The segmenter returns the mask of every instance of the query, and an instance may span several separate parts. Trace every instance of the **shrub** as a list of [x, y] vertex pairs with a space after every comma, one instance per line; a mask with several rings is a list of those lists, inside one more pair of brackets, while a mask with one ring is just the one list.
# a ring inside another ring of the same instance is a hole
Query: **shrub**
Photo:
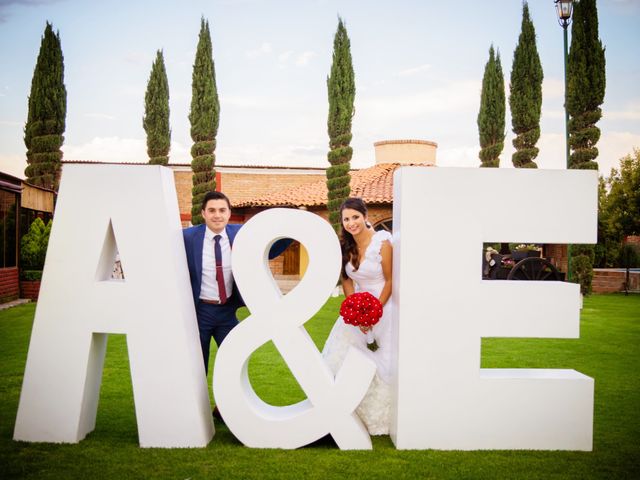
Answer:
[[21, 240], [21, 250], [20, 254], [21, 260], [21, 268], [25, 275], [27, 271], [42, 271], [44, 265], [52, 223], [50, 220], [46, 226], [41, 218], [36, 218], [32, 223], [27, 234], [24, 235]]

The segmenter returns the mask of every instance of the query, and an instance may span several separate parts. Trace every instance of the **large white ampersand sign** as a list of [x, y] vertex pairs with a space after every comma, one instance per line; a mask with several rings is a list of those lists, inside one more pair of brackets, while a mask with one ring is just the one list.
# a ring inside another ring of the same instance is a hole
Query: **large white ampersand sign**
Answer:
[[[334, 377], [303, 325], [322, 307], [334, 287], [339, 275], [341, 253], [337, 239], [329, 224], [319, 216], [303, 211], [287, 209], [272, 209], [255, 216], [244, 225], [234, 241], [232, 258], [234, 277], [251, 315], [232, 330], [220, 347], [216, 359], [213, 381], [216, 402], [227, 424], [236, 437], [247, 446], [262, 448], [299, 448], [330, 433], [341, 449], [371, 449], [370, 436], [354, 411], [364, 396], [375, 373], [375, 364], [354, 348], [350, 349], [338, 374]], [[248, 376], [248, 362], [252, 353], [269, 340], [273, 342], [308, 398], [300, 403], [283, 407], [271, 406], [259, 398], [251, 386]], [[267, 253], [274, 241], [287, 237], [300, 241], [309, 252], [309, 266], [301, 282], [285, 296], [281, 294], [268, 268]]]

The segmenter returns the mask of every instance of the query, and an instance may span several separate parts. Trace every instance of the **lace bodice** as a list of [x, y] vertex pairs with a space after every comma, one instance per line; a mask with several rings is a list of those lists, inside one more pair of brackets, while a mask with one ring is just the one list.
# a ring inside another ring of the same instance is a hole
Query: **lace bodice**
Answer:
[[391, 233], [384, 231], [379, 231], [374, 234], [357, 271], [355, 271], [350, 261], [345, 267], [347, 275], [355, 282], [355, 292], [367, 291], [378, 298], [384, 286], [385, 281], [382, 269], [380, 252], [382, 243], [386, 240], [391, 242]]

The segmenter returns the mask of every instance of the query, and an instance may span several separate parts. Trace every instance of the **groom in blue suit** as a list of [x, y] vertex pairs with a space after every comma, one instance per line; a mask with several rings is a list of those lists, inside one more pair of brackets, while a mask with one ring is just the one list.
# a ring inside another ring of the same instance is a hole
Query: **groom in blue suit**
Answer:
[[[197, 317], [201, 344], [205, 367], [207, 372], [211, 337], [212, 335], [219, 346], [226, 336], [237, 323], [236, 310], [243, 304], [233, 281], [231, 267], [231, 248], [234, 238], [242, 225], [228, 224], [231, 214], [230, 200], [221, 192], [208, 192], [203, 199], [202, 208], [202, 215], [205, 223], [185, 229], [183, 233], [192, 290]], [[221, 257], [216, 260], [216, 254]]]
[[[231, 249], [236, 235], [242, 225], [228, 223], [231, 215], [231, 206], [228, 198], [224, 193], [215, 191], [206, 193], [202, 203], [202, 216], [205, 223], [185, 229], [183, 233], [194, 303], [196, 310], [200, 340], [206, 373], [208, 369], [211, 336], [219, 346], [227, 335], [238, 323], [236, 312], [244, 303], [233, 279], [231, 265]], [[269, 253], [269, 258], [274, 258], [285, 250], [291, 240], [280, 240], [274, 244]]]

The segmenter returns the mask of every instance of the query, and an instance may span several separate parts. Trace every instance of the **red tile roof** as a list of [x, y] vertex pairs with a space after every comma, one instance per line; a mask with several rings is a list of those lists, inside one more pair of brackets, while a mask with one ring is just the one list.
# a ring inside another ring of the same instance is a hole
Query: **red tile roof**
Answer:
[[[390, 204], [393, 200], [393, 173], [401, 165], [397, 163], [390, 163], [386, 164], [378, 164], [372, 167], [351, 172], [351, 179], [350, 184], [352, 197], [360, 197], [368, 204]], [[260, 207], [270, 207], [281, 206], [298, 207], [303, 206], [308, 207], [327, 206], [327, 193], [326, 178], [316, 182], [280, 191], [276, 191], [267, 196], [260, 196], [235, 204], [235, 208]], [[425, 164], [416, 164], [413, 166], [430, 166]]]

